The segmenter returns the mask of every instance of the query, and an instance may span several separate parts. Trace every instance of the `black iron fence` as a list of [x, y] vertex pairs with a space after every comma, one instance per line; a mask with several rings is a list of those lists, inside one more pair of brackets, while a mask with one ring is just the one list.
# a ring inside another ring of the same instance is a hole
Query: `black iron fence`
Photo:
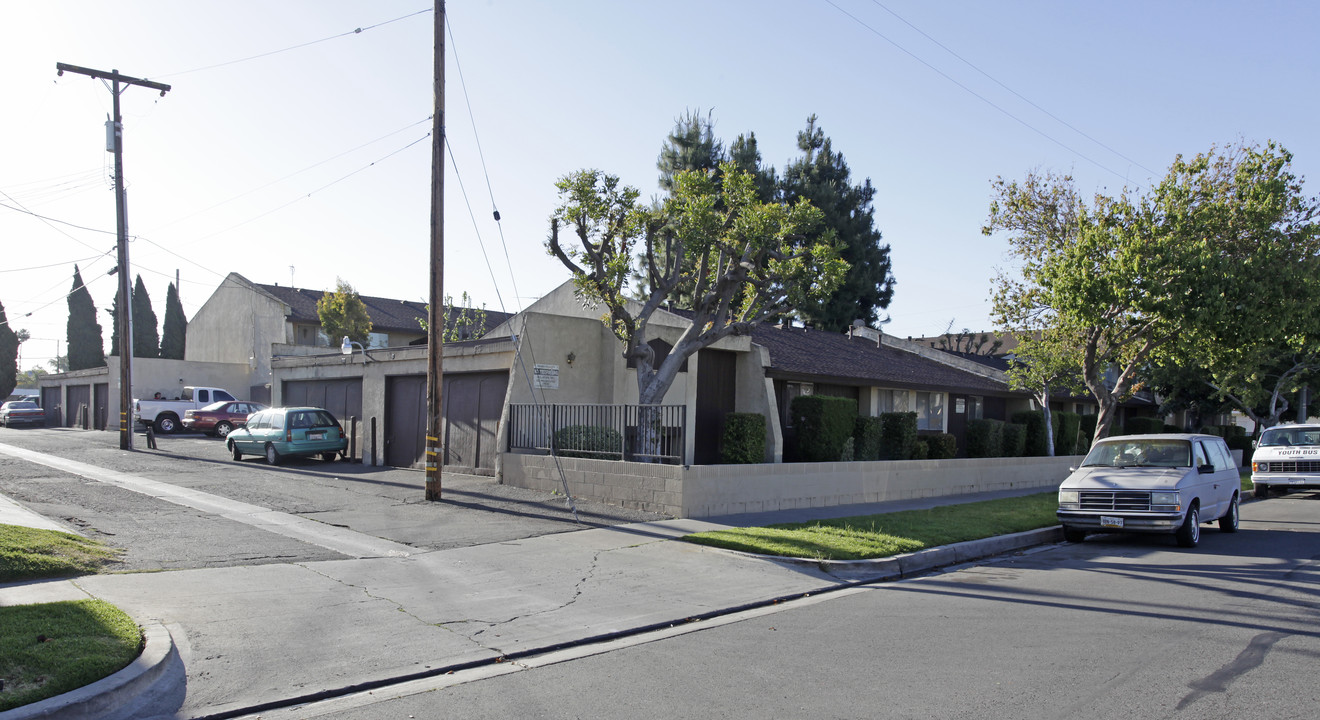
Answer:
[[511, 404], [509, 408], [508, 447], [509, 451], [535, 451], [573, 457], [683, 464], [685, 456], [686, 407], [682, 405], [530, 404]]

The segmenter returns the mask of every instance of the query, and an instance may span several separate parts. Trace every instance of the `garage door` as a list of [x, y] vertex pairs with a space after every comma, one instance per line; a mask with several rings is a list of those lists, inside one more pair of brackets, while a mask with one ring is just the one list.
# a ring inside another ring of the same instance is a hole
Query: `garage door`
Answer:
[[336, 418], [345, 423], [349, 417], [362, 418], [362, 382], [360, 378], [340, 378], [297, 381], [284, 381], [282, 389], [282, 404], [287, 407], [306, 406], [323, 408], [330, 411]]
[[[442, 396], [443, 408], [442, 445], [444, 449], [444, 466], [453, 471], [488, 475], [493, 474], [497, 449], [496, 437], [508, 383], [508, 372], [501, 371], [482, 373], [453, 373], [445, 375]], [[387, 418], [385, 463], [399, 467], [424, 467], [424, 443], [426, 419], [426, 377], [418, 375], [387, 378]]]

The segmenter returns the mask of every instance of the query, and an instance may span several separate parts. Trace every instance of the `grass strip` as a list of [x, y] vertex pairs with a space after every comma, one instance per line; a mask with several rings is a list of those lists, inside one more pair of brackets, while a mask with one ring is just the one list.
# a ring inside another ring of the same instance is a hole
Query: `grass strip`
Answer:
[[142, 632], [129, 616], [111, 604], [98, 598], [54, 603], [0, 607], [0, 706], [0, 712], [58, 695], [95, 682], [125, 667], [140, 654], [143, 644]]
[[118, 552], [97, 542], [69, 533], [18, 526], [0, 524], [0, 583], [72, 576], [95, 573], [104, 565], [117, 559]]
[[1057, 492], [1051, 491], [1031, 495], [891, 513], [808, 522], [779, 524], [763, 527], [733, 528], [684, 536], [683, 540], [702, 545], [768, 555], [826, 560], [849, 560], [881, 558], [931, 547], [1019, 532], [1056, 525]]

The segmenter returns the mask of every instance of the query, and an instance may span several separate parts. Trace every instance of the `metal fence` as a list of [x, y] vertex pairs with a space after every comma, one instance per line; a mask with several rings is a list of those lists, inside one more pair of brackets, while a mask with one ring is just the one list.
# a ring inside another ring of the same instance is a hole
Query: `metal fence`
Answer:
[[[574, 457], [682, 464], [685, 456], [686, 406], [680, 405], [530, 404], [510, 404], [509, 409], [508, 450], [536, 451]], [[639, 440], [639, 424], [650, 424], [657, 429], [652, 449], [644, 451]], [[559, 436], [558, 447], [554, 439]]]

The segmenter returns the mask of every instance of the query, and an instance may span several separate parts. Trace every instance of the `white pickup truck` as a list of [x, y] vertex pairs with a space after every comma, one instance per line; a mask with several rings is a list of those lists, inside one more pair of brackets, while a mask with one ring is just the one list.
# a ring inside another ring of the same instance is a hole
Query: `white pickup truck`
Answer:
[[187, 410], [202, 408], [215, 402], [237, 400], [234, 396], [224, 389], [218, 388], [188, 386], [183, 389], [178, 399], [171, 400], [163, 399], [133, 399], [133, 418], [135, 423], [144, 426], [153, 425], [157, 433], [166, 434], [176, 432], [180, 427], [180, 419]]
[[1272, 427], [1263, 432], [1252, 455], [1252, 479], [1256, 498], [1268, 497], [1272, 490], [1277, 493], [1291, 489], [1320, 489], [1320, 424], [1290, 424]]

